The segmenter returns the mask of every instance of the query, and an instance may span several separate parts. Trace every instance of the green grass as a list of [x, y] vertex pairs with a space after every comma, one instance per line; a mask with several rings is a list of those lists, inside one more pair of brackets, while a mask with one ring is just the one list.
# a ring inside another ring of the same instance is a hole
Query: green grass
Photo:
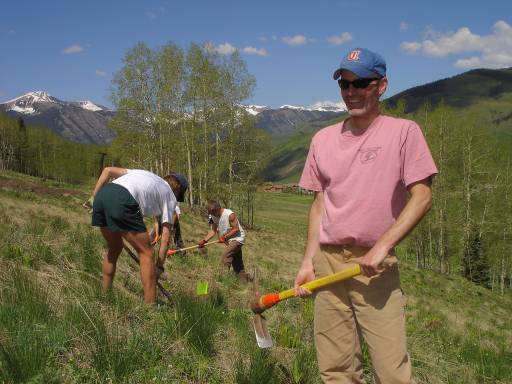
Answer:
[[[0, 190], [0, 383], [292, 383], [297, 384], [320, 383], [312, 334], [313, 300], [288, 300], [266, 312], [267, 322], [276, 347], [263, 351], [256, 346], [248, 303], [252, 297], [252, 287], [238, 280], [218, 266], [222, 245], [213, 245], [204, 252], [191, 252], [168, 260], [163, 280], [174, 298], [170, 304], [160, 297], [161, 309], [154, 310], [144, 306], [138, 268], [126, 254], [121, 254], [113, 291], [106, 293], [101, 292], [100, 263], [105, 247], [98, 230], [90, 228], [89, 217], [77, 203], [64, 197], [36, 194], [20, 195], [8, 190]], [[457, 276], [446, 276], [418, 269], [404, 260], [401, 270], [403, 287], [408, 299], [406, 314], [410, 354], [418, 383], [512, 383], [512, 300], [510, 292], [502, 295], [474, 285]], [[312, 197], [287, 194], [258, 193], [256, 197], [255, 222], [258, 228], [248, 231], [248, 241], [244, 248], [244, 260], [249, 271], [257, 267], [262, 293], [291, 287], [302, 256], [307, 227], [307, 216]], [[208, 230], [205, 218], [194, 215], [184, 207], [183, 231], [186, 245], [194, 244]], [[209, 295], [200, 297], [195, 295], [197, 281], [209, 281]], [[371, 364], [367, 361], [364, 368], [366, 378], [371, 383]]]

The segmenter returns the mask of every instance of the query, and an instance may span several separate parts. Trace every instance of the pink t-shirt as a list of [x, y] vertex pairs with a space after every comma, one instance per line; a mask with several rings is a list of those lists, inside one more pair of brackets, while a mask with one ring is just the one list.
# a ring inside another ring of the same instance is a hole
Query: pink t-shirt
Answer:
[[343, 131], [343, 122], [325, 128], [316, 133], [312, 140], [300, 182], [302, 188], [324, 192], [325, 210], [321, 219], [320, 244], [352, 244], [371, 247], [386, 232], [399, 216], [407, 201], [407, 185], [428, 178], [436, 174], [437, 170], [426, 142], [421, 130], [414, 121], [379, 115], [363, 133], [354, 135], [350, 130]]

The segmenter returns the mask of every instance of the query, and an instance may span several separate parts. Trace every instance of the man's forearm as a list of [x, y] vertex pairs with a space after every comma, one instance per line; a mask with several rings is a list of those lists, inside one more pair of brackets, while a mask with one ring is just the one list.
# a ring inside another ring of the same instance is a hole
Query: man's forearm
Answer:
[[312, 263], [313, 258], [318, 250], [319, 246], [319, 240], [320, 228], [321, 220], [324, 208], [323, 193], [320, 192], [315, 195], [315, 199], [312, 204], [310, 209], [308, 221], [308, 234], [307, 238], [306, 247], [303, 259], [303, 263]]
[[174, 229], [173, 225], [172, 227], [167, 223], [165, 223], [163, 228], [162, 231], [162, 236], [160, 242], [159, 254], [158, 255], [159, 261], [162, 267], [167, 256], [167, 252], [169, 247], [170, 241], [174, 233]]
[[213, 236], [215, 236], [216, 231], [210, 230], [209, 230], [204, 238], [204, 239], [207, 243]]
[[104, 168], [100, 176], [97, 181], [97, 182], [93, 191], [93, 196], [95, 197], [97, 193], [101, 188], [104, 185], [109, 182], [110, 179], [119, 177], [127, 173], [127, 170], [123, 168], [113, 167], [108, 167]]
[[95, 197], [100, 188], [109, 181], [110, 177], [107, 168], [105, 168], [98, 179], [92, 194]]

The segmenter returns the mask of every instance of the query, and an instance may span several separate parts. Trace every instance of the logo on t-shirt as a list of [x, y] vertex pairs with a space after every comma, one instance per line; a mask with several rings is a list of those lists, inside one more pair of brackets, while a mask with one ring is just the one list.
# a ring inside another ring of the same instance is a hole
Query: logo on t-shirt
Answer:
[[360, 161], [363, 165], [364, 164], [374, 161], [377, 157], [378, 155], [378, 151], [382, 148], [380, 147], [372, 147], [370, 148], [363, 148], [359, 150], [360, 156]]

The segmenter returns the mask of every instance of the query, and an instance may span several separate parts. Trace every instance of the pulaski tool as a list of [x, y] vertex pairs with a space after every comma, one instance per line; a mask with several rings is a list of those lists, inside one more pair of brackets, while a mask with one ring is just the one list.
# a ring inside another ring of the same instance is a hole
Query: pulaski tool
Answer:
[[[261, 348], [267, 348], [272, 347], [273, 343], [266, 327], [265, 320], [261, 313], [282, 301], [294, 297], [294, 289], [292, 288], [287, 290], [280, 292], [266, 294], [259, 297], [258, 289], [256, 289], [256, 295], [257, 299], [251, 303], [251, 308], [255, 315], [253, 322], [258, 346]], [[338, 272], [306, 283], [300, 286], [313, 292], [318, 289], [356, 276], [361, 274], [361, 269], [359, 264], [355, 264]], [[254, 280], [256, 281], [256, 276]]]

